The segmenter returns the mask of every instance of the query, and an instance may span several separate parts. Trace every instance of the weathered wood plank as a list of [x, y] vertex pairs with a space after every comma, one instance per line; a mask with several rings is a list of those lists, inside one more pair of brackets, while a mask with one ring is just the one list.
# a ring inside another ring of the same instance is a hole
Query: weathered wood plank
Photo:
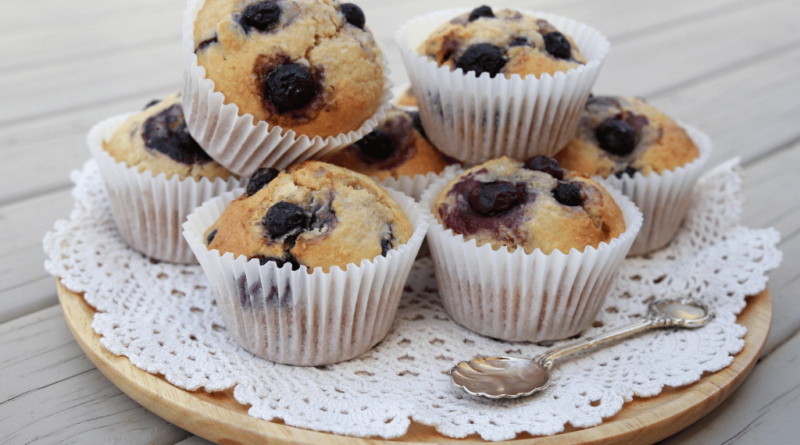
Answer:
[[130, 445], [159, 444], [170, 445], [187, 437], [188, 433], [152, 414], [121, 392], [98, 371], [73, 339], [58, 305], [0, 326], [0, 381], [13, 384], [0, 385], [0, 426], [5, 444], [52, 444], [56, 443], [85, 444], [112, 443]]
[[68, 216], [74, 202], [68, 189], [9, 205], [0, 207], [0, 232], [14, 235], [5, 237], [0, 246], [0, 323], [10, 320], [57, 303], [55, 281], [44, 269], [43, 264], [46, 257], [42, 247], [42, 239], [46, 231], [51, 229], [57, 219]]
[[797, 371], [797, 365], [800, 360], [800, 336], [795, 336], [757, 365], [749, 378], [725, 403], [700, 421], [678, 434], [659, 443], [663, 445], [694, 444], [752, 444], [756, 443], [785, 444], [797, 443], [800, 432], [800, 425], [797, 421], [797, 414], [800, 409], [800, 375]]
[[[796, 17], [800, 16], [800, 4], [791, 0], [785, 0], [767, 3], [754, 2], [748, 7], [731, 8], [712, 15], [702, 20], [690, 21], [683, 26], [663, 30], [614, 44], [596, 85], [596, 91], [626, 92], [634, 95], [647, 96], [702, 79], [712, 73], [726, 71], [766, 56], [778, 56], [793, 48], [800, 40]], [[749, 29], [759, 29], [758, 33], [742, 32]]]

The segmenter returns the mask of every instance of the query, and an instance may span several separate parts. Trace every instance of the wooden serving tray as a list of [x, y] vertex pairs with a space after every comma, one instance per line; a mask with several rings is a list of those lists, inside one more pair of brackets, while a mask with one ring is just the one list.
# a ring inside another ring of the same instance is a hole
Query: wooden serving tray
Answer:
[[[102, 373], [126, 394], [159, 416], [191, 432], [221, 445], [290, 444], [315, 444], [354, 445], [404, 443], [443, 443], [486, 444], [476, 435], [458, 440], [441, 435], [433, 428], [412, 422], [407, 434], [400, 438], [391, 440], [354, 438], [290, 427], [278, 421], [270, 422], [247, 416], [248, 407], [235, 402], [231, 391], [212, 393], [201, 391], [190, 392], [173, 386], [160, 376], [147, 373], [132, 365], [127, 357], [114, 355], [99, 344], [100, 336], [90, 327], [95, 310], [85, 302], [82, 295], [71, 292], [58, 281], [58, 295], [68, 325], [81, 348]], [[552, 436], [538, 437], [522, 434], [512, 441], [495, 443], [517, 445], [562, 444], [651, 444], [678, 432], [695, 422], [719, 405], [739, 386], [753, 368], [768, 336], [772, 315], [771, 294], [768, 289], [749, 299], [748, 304], [738, 318], [738, 322], [748, 328], [744, 347], [730, 366], [714, 374], [707, 374], [694, 384], [678, 388], [665, 388], [659, 396], [643, 399], [637, 398], [625, 404], [621, 411], [598, 426], [586, 429], [569, 428], [563, 433]]]

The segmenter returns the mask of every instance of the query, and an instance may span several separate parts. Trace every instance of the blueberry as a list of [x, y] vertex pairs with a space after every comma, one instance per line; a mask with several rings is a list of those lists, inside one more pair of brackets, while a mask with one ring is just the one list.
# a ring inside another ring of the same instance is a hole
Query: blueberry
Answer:
[[608, 119], [601, 124], [597, 129], [595, 133], [601, 148], [613, 154], [623, 156], [632, 152], [636, 145], [637, 141], [637, 135], [632, 126], [620, 119]]
[[316, 93], [315, 81], [309, 70], [304, 66], [297, 64], [287, 64], [279, 67], [271, 71], [267, 74], [264, 89], [265, 97], [277, 107], [279, 112], [282, 113], [303, 108], [312, 100]]
[[411, 113], [413, 127], [425, 138], [427, 139], [427, 134], [426, 136], [425, 130], [421, 123], [421, 119], [419, 113], [420, 112], [415, 112]]
[[559, 163], [555, 159], [542, 155], [537, 155], [527, 159], [524, 163], [524, 168], [536, 171], [541, 171], [550, 175], [559, 180], [563, 179], [563, 171]]
[[215, 229], [207, 236], [206, 241], [206, 246], [210, 245], [213, 241], [218, 231], [218, 229]]
[[390, 136], [384, 131], [380, 129], [376, 129], [366, 135], [360, 140], [353, 144], [357, 148], [366, 156], [370, 158], [382, 161], [390, 157], [394, 152], [394, 148]]
[[341, 10], [347, 22], [354, 26], [358, 28], [363, 29], [365, 24], [365, 16], [361, 8], [356, 5], [352, 3], [346, 3], [341, 5]]
[[274, 262], [278, 268], [282, 268], [286, 263], [291, 264], [292, 270], [297, 270], [300, 268], [300, 264], [298, 262], [295, 257], [289, 254], [287, 259], [268, 257], [261, 256], [257, 257], [259, 260], [260, 265], [264, 265], [270, 262]]
[[571, 45], [569, 41], [562, 33], [556, 31], [548, 33], [543, 36], [546, 50], [552, 55], [557, 58], [564, 59], [569, 59], [571, 56]]
[[501, 214], [515, 206], [519, 203], [519, 193], [515, 184], [507, 181], [496, 181], [489, 183], [482, 183], [473, 189], [468, 198], [469, 205], [478, 213], [489, 216]]
[[582, 204], [583, 198], [579, 187], [572, 183], [560, 182], [553, 192], [555, 199], [560, 203], [567, 206], [578, 206]]
[[485, 43], [474, 45], [467, 49], [457, 62], [455, 67], [463, 69], [465, 75], [469, 71], [474, 71], [476, 76], [480, 76], [483, 72], [488, 72], [492, 78], [501, 71], [506, 62], [501, 51], [498, 47]]
[[385, 257], [389, 251], [393, 248], [392, 243], [392, 239], [385, 239], [381, 240], [381, 248], [382, 250], [381, 255]]
[[153, 100], [152, 100], [146, 104], [143, 110], [146, 110], [151, 107], [159, 103], [160, 101], [159, 99], [155, 99]]
[[275, 3], [271, 1], [264, 1], [248, 5], [243, 11], [241, 19], [241, 24], [244, 29], [249, 32], [250, 28], [254, 28], [259, 31], [265, 32], [274, 29], [280, 21], [281, 13], [280, 7]]
[[484, 5], [478, 7], [471, 11], [471, 12], [467, 21], [471, 22], [478, 19], [483, 17], [488, 18], [494, 18], [495, 16], [493, 12], [491, 7]]
[[147, 119], [143, 126], [142, 136], [146, 147], [161, 152], [177, 162], [185, 164], [204, 163], [212, 160], [190, 135], [183, 117], [181, 104], [173, 104], [172, 106]]
[[256, 193], [267, 185], [280, 174], [279, 170], [270, 167], [268, 168], [261, 168], [252, 175], [247, 185], [246, 192], [248, 197]]
[[522, 37], [518, 37], [514, 39], [509, 43], [510, 48], [511, 47], [522, 46], [528, 46], [529, 44], [528, 40], [526, 38]]
[[267, 212], [264, 223], [269, 234], [274, 240], [288, 234], [296, 234], [309, 226], [310, 222], [310, 216], [302, 207], [288, 202], [282, 201], [272, 206]]
[[638, 170], [635, 168], [631, 166], [626, 166], [625, 170], [623, 170], [619, 171], [614, 174], [617, 178], [622, 178], [623, 175], [628, 175], [632, 178]]
[[204, 49], [214, 43], [218, 43], [218, 38], [219, 37], [215, 36], [213, 37], [205, 40], [199, 43], [199, 44], [196, 49], [196, 51], [199, 51]]

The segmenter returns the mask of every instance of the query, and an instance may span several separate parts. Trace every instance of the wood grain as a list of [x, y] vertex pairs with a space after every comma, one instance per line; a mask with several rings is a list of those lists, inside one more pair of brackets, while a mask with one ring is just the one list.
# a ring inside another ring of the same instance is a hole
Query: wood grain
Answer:
[[0, 424], [0, 443], [12, 445], [32, 445], [63, 444], [170, 445], [190, 435], [189, 433], [158, 417], [125, 395], [96, 368], [73, 339], [58, 305], [0, 326]]
[[[407, 435], [394, 441], [345, 437], [293, 428], [277, 422], [267, 422], [247, 416], [247, 407], [236, 403], [229, 393], [190, 392], [174, 387], [162, 378], [145, 372], [131, 365], [127, 358], [113, 355], [100, 345], [99, 336], [90, 327], [94, 311], [81, 296], [70, 291], [59, 283], [58, 292], [65, 317], [79, 345], [102, 372], [128, 395], [160, 416], [194, 433], [220, 444], [253, 444], [265, 442], [287, 444], [329, 443], [333, 444], [426, 443], [445, 443], [453, 440], [436, 433], [434, 429], [413, 422]], [[667, 388], [657, 397], [636, 400], [625, 405], [622, 411], [599, 426], [583, 430], [574, 430], [550, 437], [532, 437], [523, 435], [507, 443], [520, 444], [617, 444], [649, 444], [673, 434], [694, 422], [717, 406], [737, 388], [752, 369], [768, 335], [772, 312], [770, 292], [766, 290], [753, 298], [737, 320], [749, 328], [745, 338], [746, 345], [730, 366], [717, 373], [707, 375], [695, 384], [679, 388]], [[459, 443], [483, 443], [480, 438], [470, 436]]]

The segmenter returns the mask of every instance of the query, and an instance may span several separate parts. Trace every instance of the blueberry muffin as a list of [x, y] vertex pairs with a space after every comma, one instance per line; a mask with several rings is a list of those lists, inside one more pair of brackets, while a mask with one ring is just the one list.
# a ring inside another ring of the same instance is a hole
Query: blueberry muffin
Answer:
[[465, 73], [474, 70], [476, 77], [487, 71], [492, 78], [501, 73], [507, 78], [517, 74], [524, 78], [528, 73], [538, 77], [544, 73], [553, 74], [560, 71], [565, 72], [586, 63], [570, 36], [563, 34], [547, 21], [511, 10], [493, 11], [489, 6], [481, 6], [446, 23], [433, 32], [416, 50], [419, 54], [437, 62], [441, 66], [449, 66], [452, 72], [461, 67]]
[[437, 174], [452, 162], [441, 153], [427, 140], [417, 112], [405, 112], [395, 108], [387, 111], [387, 116], [376, 129], [357, 142], [327, 157], [324, 161], [382, 180], [389, 177], [397, 178], [404, 176], [424, 175], [431, 172]]
[[317, 161], [306, 161], [283, 172], [268, 168], [259, 170], [250, 180], [245, 194], [233, 201], [225, 210], [217, 222], [206, 231], [203, 237], [208, 248], [259, 259], [263, 265], [272, 260], [280, 267], [289, 262], [294, 270], [304, 266], [310, 271], [319, 266], [327, 273], [333, 265], [345, 269], [348, 263], [358, 264], [364, 259], [372, 260], [407, 242], [412, 234], [411, 224], [399, 204], [369, 177], [329, 164]]
[[224, 94], [226, 104], [232, 103], [238, 106], [240, 115], [251, 114], [256, 122], [264, 121], [301, 135], [326, 137], [355, 130], [378, 109], [384, 89], [384, 74], [382, 54], [370, 30], [365, 27], [365, 17], [360, 8], [352, 3], [341, 4], [335, 0], [304, 0], [246, 1], [207, 0], [198, 14], [194, 28], [194, 45], [199, 65], [205, 68], [207, 78], [214, 82], [216, 90]]
[[125, 163], [130, 167], [137, 167], [139, 172], [152, 171], [154, 176], [165, 172], [167, 179], [177, 174], [181, 180], [189, 177], [199, 180], [204, 177], [212, 181], [219, 177], [225, 180], [233, 174], [210, 158], [190, 135], [184, 119], [179, 92], [161, 101], [151, 101], [142, 112], [130, 117], [116, 130], [108, 141], [103, 140], [103, 147], [116, 161]]
[[503, 157], [471, 168], [451, 181], [440, 193], [433, 206], [433, 214], [444, 227], [464, 236], [465, 240], [476, 239], [478, 246], [489, 243], [496, 250], [505, 245], [511, 253], [521, 247], [528, 255], [538, 248], [547, 255], [557, 249], [566, 254], [573, 248], [582, 252], [586, 246], [596, 246], [619, 236], [626, 228], [622, 212], [613, 199], [599, 183], [582, 174], [565, 170], [553, 159], [539, 155], [522, 162]]
[[614, 176], [632, 175], [640, 171], [645, 177], [652, 173], [660, 174], [666, 170], [673, 170], [696, 159], [701, 152], [683, 128], [640, 98], [616, 96], [589, 97], [580, 119], [577, 136], [555, 156], [564, 167], [590, 175]]

